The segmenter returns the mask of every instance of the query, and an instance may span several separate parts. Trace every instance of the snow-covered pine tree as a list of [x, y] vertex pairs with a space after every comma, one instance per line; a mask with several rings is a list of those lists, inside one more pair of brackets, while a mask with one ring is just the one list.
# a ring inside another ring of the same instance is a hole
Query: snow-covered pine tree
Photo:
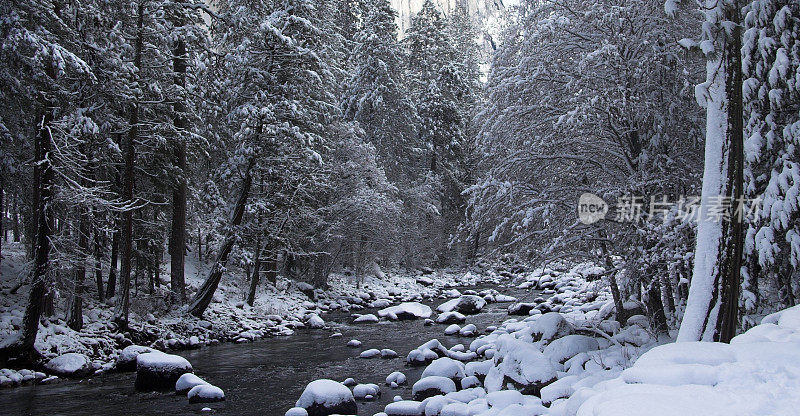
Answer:
[[744, 79], [745, 127], [745, 192], [747, 199], [760, 202], [759, 214], [749, 225], [746, 238], [746, 273], [742, 293], [745, 326], [757, 324], [754, 320], [759, 314], [795, 305], [797, 301], [798, 270], [800, 270], [800, 207], [798, 203], [800, 192], [800, 153], [800, 85], [797, 81], [800, 73], [800, 5], [790, 0], [755, 0], [745, 7], [745, 28], [742, 52]]

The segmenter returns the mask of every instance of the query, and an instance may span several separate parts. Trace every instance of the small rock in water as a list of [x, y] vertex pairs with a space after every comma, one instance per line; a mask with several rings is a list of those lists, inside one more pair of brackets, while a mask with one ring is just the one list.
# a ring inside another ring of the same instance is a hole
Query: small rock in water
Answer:
[[285, 413], [285, 416], [308, 416], [308, 412], [303, 408], [299, 407], [295, 407], [290, 409]]
[[477, 327], [473, 324], [468, 324], [466, 325], [460, 329], [459, 334], [462, 336], [467, 337], [471, 337], [477, 335]]
[[430, 376], [421, 379], [413, 385], [412, 392], [414, 400], [421, 401], [429, 397], [432, 397], [438, 395], [444, 395], [456, 391], [456, 386], [452, 379], [439, 376]]
[[453, 335], [458, 333], [461, 329], [461, 327], [457, 324], [452, 324], [445, 329], [444, 334], [447, 335]]
[[349, 387], [354, 386], [357, 384], [355, 380], [352, 378], [348, 378], [343, 381], [343, 383], [344, 385]]
[[354, 339], [351, 340], [347, 342], [347, 344], [348, 347], [358, 348], [359, 347], [362, 345], [362, 342], [358, 340]]
[[378, 317], [373, 314], [366, 314], [362, 315], [359, 315], [354, 321], [354, 323], [376, 323], [379, 321]]
[[309, 318], [306, 323], [310, 329], [321, 329], [325, 327], [325, 323], [323, 319], [316, 314], [312, 314]]
[[136, 371], [136, 359], [139, 354], [153, 352], [153, 349], [145, 346], [131, 345], [124, 348], [120, 353], [116, 361], [115, 368], [118, 371]]
[[331, 338], [339, 338], [343, 336], [343, 334], [339, 332], [335, 332], [337, 333], [333, 333], [330, 337]]
[[360, 358], [363, 358], [368, 359], [377, 357], [381, 355], [381, 351], [377, 349], [369, 349], [360, 353]]
[[380, 352], [381, 358], [386, 359], [397, 358], [398, 356], [397, 352], [393, 350], [389, 349], [382, 349]]
[[201, 411], [206, 412], [210, 412], [214, 409], [212, 409], [208, 407], [205, 407], [201, 409]]
[[353, 394], [356, 399], [360, 399], [369, 400], [373, 399], [378, 396], [380, 396], [380, 391], [379, 387], [375, 384], [357, 384], [353, 389]]
[[199, 385], [209, 384], [196, 375], [192, 373], [187, 373], [180, 376], [176, 383], [175, 388], [176, 393], [181, 394], [186, 394], [193, 388]]
[[218, 387], [208, 384], [202, 384], [194, 387], [189, 391], [187, 395], [190, 403], [207, 403], [223, 401], [225, 400], [225, 396], [223, 390]]
[[397, 371], [390, 373], [386, 378], [386, 384], [392, 385], [390, 384], [395, 383], [398, 385], [406, 383], [407, 379], [405, 375], [401, 372]]

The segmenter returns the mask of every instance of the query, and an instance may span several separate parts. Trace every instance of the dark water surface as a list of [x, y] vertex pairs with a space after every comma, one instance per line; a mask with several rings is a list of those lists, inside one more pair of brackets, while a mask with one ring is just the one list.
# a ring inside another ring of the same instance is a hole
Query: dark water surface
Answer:
[[[372, 402], [358, 401], [358, 414], [369, 416], [381, 411], [397, 395], [411, 399], [411, 385], [418, 380], [423, 368], [412, 368], [405, 365], [406, 353], [435, 337], [448, 348], [461, 342], [468, 348], [472, 338], [442, 335], [446, 325], [424, 326], [422, 320], [353, 325], [348, 314], [334, 313], [324, 317], [333, 330], [300, 330], [291, 336], [266, 339], [244, 344], [227, 343], [179, 353], [190, 361], [199, 377], [225, 390], [226, 402], [206, 404], [189, 404], [186, 397], [168, 393], [141, 393], [134, 390], [135, 373], [109, 373], [88, 379], [58, 382], [52, 385], [28, 386], [0, 390], [0, 415], [144, 415], [167, 414], [209, 414], [282, 416], [297, 400], [308, 382], [322, 377], [341, 381], [351, 376], [359, 383], [374, 383], [381, 386], [381, 398]], [[481, 332], [489, 325], [496, 325], [506, 318], [507, 303], [488, 304], [482, 313], [467, 317], [467, 323], [475, 323]], [[367, 348], [394, 349], [401, 357], [393, 359], [360, 359], [357, 354]], [[393, 389], [385, 385], [385, 376], [396, 370], [403, 372], [409, 380], [408, 385]], [[501, 293], [522, 297], [527, 293], [511, 288], [497, 288]], [[354, 338], [363, 342], [362, 348], [348, 348], [345, 343]], [[426, 303], [434, 307], [446, 300], [437, 299]], [[330, 338], [332, 332], [341, 332], [344, 337]], [[212, 408], [213, 412], [201, 412], [204, 407]]]

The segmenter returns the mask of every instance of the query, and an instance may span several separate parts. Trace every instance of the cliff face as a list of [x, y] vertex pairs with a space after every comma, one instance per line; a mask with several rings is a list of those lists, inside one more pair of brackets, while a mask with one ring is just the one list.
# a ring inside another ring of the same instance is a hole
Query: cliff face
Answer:
[[[465, 5], [471, 13], [482, 26], [486, 25], [500, 14], [505, 8], [503, 0], [434, 0], [434, 2], [445, 15], [449, 14], [453, 10], [460, 4]], [[425, 0], [391, 0], [392, 6], [399, 12], [398, 23], [401, 36], [407, 30], [410, 25], [411, 19], [421, 8]]]

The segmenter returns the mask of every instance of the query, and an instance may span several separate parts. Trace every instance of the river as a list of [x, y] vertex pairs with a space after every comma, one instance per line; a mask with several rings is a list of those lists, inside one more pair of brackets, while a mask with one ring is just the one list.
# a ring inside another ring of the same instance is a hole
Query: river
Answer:
[[[48, 385], [30, 385], [0, 391], [0, 414], [19, 415], [88, 415], [214, 414], [282, 416], [297, 400], [308, 382], [322, 377], [340, 381], [352, 376], [358, 383], [374, 383], [381, 386], [382, 397], [372, 402], [358, 401], [358, 414], [369, 416], [381, 411], [397, 395], [411, 399], [411, 385], [418, 380], [424, 367], [406, 367], [405, 356], [410, 350], [435, 337], [448, 348], [461, 342], [468, 347], [473, 338], [442, 335], [446, 325], [423, 326], [423, 320], [388, 322], [354, 325], [349, 314], [334, 313], [323, 316], [333, 330], [300, 330], [290, 336], [265, 339], [245, 344], [226, 343], [178, 353], [189, 360], [200, 377], [224, 390], [227, 401], [210, 404], [189, 404], [186, 397], [168, 393], [141, 393], [134, 390], [135, 373], [109, 373], [82, 380], [66, 380]], [[507, 303], [491, 303], [479, 314], [467, 317], [467, 323], [475, 323], [481, 331], [506, 319]], [[358, 353], [367, 348], [391, 348], [401, 356], [394, 359], [360, 359]], [[395, 389], [385, 385], [385, 377], [398, 369], [408, 377], [408, 384]], [[529, 294], [514, 288], [497, 288], [501, 293], [521, 297]], [[345, 345], [351, 338], [364, 342], [362, 348], [350, 348]], [[437, 299], [426, 303], [434, 307], [446, 300]], [[330, 338], [332, 332], [341, 332], [344, 337]], [[210, 407], [213, 412], [202, 412], [203, 407]], [[359, 313], [374, 312], [368, 309]]]

